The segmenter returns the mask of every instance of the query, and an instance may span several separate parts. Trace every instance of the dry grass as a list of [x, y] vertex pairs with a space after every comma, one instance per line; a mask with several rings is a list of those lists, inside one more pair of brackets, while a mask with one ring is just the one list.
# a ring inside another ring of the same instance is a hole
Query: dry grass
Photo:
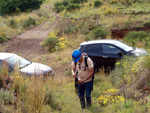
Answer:
[[[81, 42], [84, 42], [84, 36], [79, 33], [75, 33], [73, 34], [65, 35], [70, 43], [70, 47], [64, 50], [60, 51], [56, 51], [52, 53], [48, 53], [45, 55], [41, 55], [37, 56], [33, 59], [32, 60], [34, 61], [43, 63], [49, 66], [54, 70], [55, 74], [54, 80], [50, 78], [45, 81], [43, 81], [43, 79], [33, 77], [31, 78], [26, 77], [22, 80], [23, 79], [18, 78], [14, 80], [14, 88], [11, 90], [15, 90], [15, 87], [19, 85], [20, 90], [19, 91], [20, 95], [18, 95], [16, 103], [17, 108], [13, 111], [21, 113], [22, 111], [32, 113], [32, 112], [39, 113], [57, 112], [66, 113], [83, 112], [81, 113], [102, 112], [110, 113], [113, 112], [130, 112], [134, 111], [139, 112], [143, 111], [141, 106], [138, 102], [133, 105], [129, 103], [119, 104], [108, 105], [107, 107], [103, 107], [99, 105], [99, 104], [96, 100], [100, 95], [104, 91], [113, 87], [110, 81], [110, 77], [102, 72], [95, 75], [95, 80], [94, 89], [92, 93], [92, 97], [93, 105], [91, 109], [87, 109], [82, 111], [80, 106], [79, 99], [74, 90], [75, 90], [74, 85], [74, 80], [71, 76], [71, 72], [70, 75], [66, 76], [66, 71], [70, 71], [71, 69], [71, 54], [73, 50], [78, 48]], [[125, 22], [128, 20], [134, 21], [134, 17], [130, 17], [129, 15], [123, 16], [120, 15], [116, 16], [112, 16], [106, 17], [101, 15], [101, 12], [100, 15], [102, 19], [101, 21], [104, 25], [105, 23], [106, 28], [110, 28], [115, 25], [119, 23], [119, 26], [124, 26], [127, 24], [123, 22]], [[86, 6], [87, 5], [86, 3], [84, 8], [80, 12], [82, 13], [75, 14], [74, 12], [74, 16], [82, 16], [79, 14], [84, 14], [85, 12], [84, 11], [88, 11], [88, 15], [89, 14], [95, 14], [100, 11], [100, 9], [96, 9], [92, 11], [87, 10], [91, 9]], [[46, 95], [50, 93], [51, 91], [52, 93], [51, 97], [55, 100], [48, 100], [50, 101], [52, 105], [48, 105], [44, 100]], [[16, 73], [15, 72], [13, 76], [20, 76], [20, 74]], [[55, 1], [54, 0], [53, 1], [47, 0], [46, 2], [50, 3]], [[19, 21], [24, 18], [26, 17], [22, 17], [16, 21], [20, 22]], [[4, 105], [2, 105], [7, 109], [10, 108]], [[22, 16], [26, 16], [23, 13]], [[57, 105], [57, 108], [53, 107]], [[107, 14], [108, 12], [103, 11]], [[146, 15], [144, 18], [147, 19]], [[97, 11], [96, 13], [93, 11]], [[110, 38], [112, 37], [108, 37], [106, 38]], [[120, 73], [115, 73], [118, 74]], [[128, 107], [123, 107], [126, 106]]]

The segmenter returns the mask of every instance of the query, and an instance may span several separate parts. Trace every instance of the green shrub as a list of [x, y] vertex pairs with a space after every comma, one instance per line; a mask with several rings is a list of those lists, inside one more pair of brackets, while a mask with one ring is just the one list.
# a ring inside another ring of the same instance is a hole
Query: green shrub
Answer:
[[68, 6], [69, 2], [65, 0], [66, 1], [58, 2], [57, 2], [54, 4], [55, 10], [57, 13], [60, 12], [61, 12], [66, 8], [64, 7]]
[[57, 12], [62, 12], [65, 8], [65, 6], [61, 5], [60, 5], [57, 10]]
[[4, 90], [2, 87], [0, 90], [0, 101], [3, 102], [5, 103], [3, 104], [9, 104], [13, 103], [15, 98], [14, 99], [13, 93], [7, 90]]
[[70, 0], [71, 3], [79, 3], [77, 4], [87, 2], [87, 0]]
[[71, 33], [75, 33], [76, 31], [76, 29], [72, 26], [67, 26], [69, 27], [65, 28], [64, 33], [68, 33], [66, 34]]
[[150, 55], [149, 54], [146, 58], [145, 56], [145, 60], [144, 63], [145, 67], [149, 69], [150, 71]]
[[67, 11], [71, 11], [76, 9], [80, 9], [80, 5], [78, 4], [71, 4], [73, 3], [69, 4], [66, 8]]
[[70, 0], [71, 3], [80, 3], [80, 0]]
[[130, 6], [132, 3], [132, 1], [128, 0], [123, 0], [120, 2], [124, 5]]
[[67, 11], [71, 11], [75, 9], [79, 9], [80, 8], [80, 4], [84, 4], [83, 3], [88, 1], [86, 0], [62, 0], [64, 1], [54, 3], [54, 8], [56, 12], [60, 12], [64, 10], [65, 8]]
[[94, 2], [94, 7], [98, 7], [103, 4], [101, 1], [97, 0], [95, 1]]
[[68, 6], [69, 2], [70, 1], [65, 0], [60, 3], [64, 6]]
[[42, 10], [37, 10], [37, 15], [40, 17], [48, 17], [48, 13], [46, 11]]
[[124, 108], [133, 108], [134, 105], [134, 101], [133, 100], [129, 100], [124, 103], [123, 104]]
[[27, 28], [33, 25], [36, 25], [36, 23], [35, 19], [31, 18], [33, 17], [29, 17], [28, 19], [23, 22], [23, 27], [26, 28]]
[[54, 6], [56, 10], [61, 4], [61, 2], [58, 2], [58, 1], [54, 3]]
[[118, 2], [118, 0], [111, 0], [110, 3], [111, 4], [117, 4]]
[[40, 6], [43, 2], [45, 0], [0, 0], [0, 15], [5, 15], [14, 13], [22, 11], [20, 12], [26, 12], [32, 10], [34, 10], [40, 8]]
[[49, 105], [52, 109], [57, 110], [61, 110], [61, 106], [59, 105], [54, 97], [54, 95], [52, 91], [47, 91], [46, 95], [45, 96], [45, 100], [44, 100], [46, 105]]
[[0, 43], [2, 43], [8, 40], [10, 40], [10, 38], [5, 35], [1, 34], [0, 37]]
[[7, 41], [7, 40], [4, 36], [0, 36], [0, 43]]
[[124, 57], [124, 58], [120, 60], [116, 63], [115, 70], [113, 70], [110, 74], [112, 84], [116, 85], [114, 86], [118, 86], [122, 85], [123, 78], [124, 80], [127, 76], [128, 78], [128, 76], [131, 72], [131, 67], [132, 69], [133, 65], [138, 59], [137, 57], [125, 56]]
[[54, 36], [50, 36], [44, 41], [44, 45], [47, 46], [50, 51], [54, 51], [54, 50], [57, 45], [59, 41], [59, 39]]
[[139, 42], [139, 41], [144, 43], [146, 47], [150, 45], [149, 44], [148, 42], [150, 41], [150, 33], [142, 31], [132, 31], [134, 32], [130, 32], [126, 34], [123, 40], [128, 43], [132, 46], [135, 46], [136, 43]]
[[108, 31], [104, 30], [101, 28], [96, 28], [92, 30], [90, 34], [90, 37], [93, 39], [105, 39], [106, 37], [109, 33]]
[[9, 26], [13, 28], [16, 28], [17, 26], [17, 22], [13, 19], [12, 18], [9, 22]]

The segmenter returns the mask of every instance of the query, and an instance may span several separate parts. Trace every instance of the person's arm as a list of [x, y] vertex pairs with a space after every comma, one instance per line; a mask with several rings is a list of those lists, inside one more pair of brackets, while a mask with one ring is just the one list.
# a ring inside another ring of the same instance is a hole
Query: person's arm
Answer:
[[90, 72], [86, 79], [84, 79], [84, 82], [93, 76], [94, 73], [94, 69], [92, 68], [90, 68]]
[[73, 78], [77, 78], [76, 67], [74, 65], [72, 68], [72, 74]]
[[94, 69], [92, 68], [90, 68], [90, 72], [87, 77], [83, 80], [81, 80], [76, 83], [81, 84], [82, 84], [87, 80], [92, 77], [94, 73]]

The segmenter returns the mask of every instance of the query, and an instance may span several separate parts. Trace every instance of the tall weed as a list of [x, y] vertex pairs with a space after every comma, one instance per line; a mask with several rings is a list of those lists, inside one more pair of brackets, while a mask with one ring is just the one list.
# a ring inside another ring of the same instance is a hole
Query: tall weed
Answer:
[[111, 81], [114, 85], [118, 87], [122, 85], [124, 81], [122, 81], [128, 78], [128, 77], [131, 73], [131, 69], [133, 65], [138, 59], [139, 58], [128, 56], [124, 56], [124, 59], [119, 60], [116, 64], [115, 70], [113, 70], [110, 74]]
[[44, 81], [36, 77], [31, 77], [31, 80], [28, 84], [27, 90], [28, 89], [26, 93], [25, 94], [25, 95], [27, 99], [26, 103], [27, 102], [26, 106], [27, 106], [29, 112], [35, 112], [42, 113], [44, 108], [45, 103], [44, 101], [46, 93], [46, 88], [44, 84]]
[[33, 26], [31, 25], [36, 25], [36, 22], [34, 18], [30, 17], [28, 19], [23, 22], [23, 27], [26, 28]]
[[16, 28], [17, 26], [17, 22], [13, 19], [12, 18], [9, 22], [9, 26], [13, 28]]

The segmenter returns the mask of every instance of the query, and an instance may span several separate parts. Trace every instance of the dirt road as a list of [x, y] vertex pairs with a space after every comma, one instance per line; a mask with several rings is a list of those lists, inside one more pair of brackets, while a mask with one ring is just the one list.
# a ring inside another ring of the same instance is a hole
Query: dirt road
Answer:
[[[6, 43], [7, 47], [5, 51], [8, 52], [19, 54], [24, 57], [28, 59], [32, 59], [33, 58], [37, 55], [41, 54], [45, 54], [47, 51], [41, 46], [41, 42], [47, 37], [49, 33], [58, 22], [59, 21], [61, 17], [60, 16], [55, 14], [51, 11], [50, 11], [52, 15], [43, 23], [37, 26], [25, 31], [25, 32], [17, 36], [8, 42]], [[54, 21], [47, 26], [46, 25], [48, 21], [52, 18], [54, 18], [55, 16], [55, 21]]]

